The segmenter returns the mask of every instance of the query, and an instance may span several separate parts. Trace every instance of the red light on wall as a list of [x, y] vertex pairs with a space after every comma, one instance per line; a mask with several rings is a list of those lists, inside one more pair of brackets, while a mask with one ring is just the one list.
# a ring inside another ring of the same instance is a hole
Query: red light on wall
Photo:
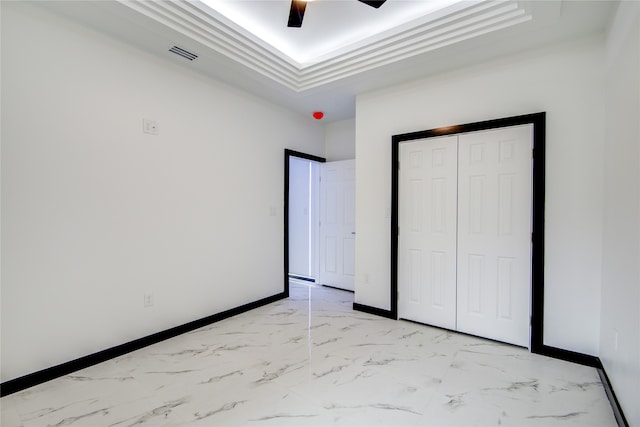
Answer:
[[319, 111], [313, 112], [313, 116], [316, 120], [320, 120], [324, 117], [324, 113]]

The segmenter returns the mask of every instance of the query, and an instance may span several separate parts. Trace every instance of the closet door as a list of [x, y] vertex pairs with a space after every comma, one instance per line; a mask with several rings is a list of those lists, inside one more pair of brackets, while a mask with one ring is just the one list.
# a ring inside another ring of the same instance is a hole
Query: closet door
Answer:
[[432, 138], [400, 144], [399, 221], [400, 226], [399, 243], [398, 287], [399, 291], [399, 317], [455, 330], [456, 322], [456, 236], [457, 136]]
[[529, 346], [531, 278], [532, 139], [532, 125], [519, 126], [459, 135], [458, 190], [457, 309], [457, 330], [522, 346]]

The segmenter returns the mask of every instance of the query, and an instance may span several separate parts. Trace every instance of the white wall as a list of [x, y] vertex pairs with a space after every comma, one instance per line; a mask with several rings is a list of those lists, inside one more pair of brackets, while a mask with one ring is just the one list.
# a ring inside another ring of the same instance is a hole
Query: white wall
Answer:
[[427, 79], [357, 96], [356, 137], [356, 218], [358, 233], [356, 248], [356, 302], [384, 309], [390, 306], [390, 249], [391, 135], [543, 111], [547, 112], [545, 291], [544, 344], [593, 355], [598, 354], [600, 318], [600, 292], [602, 244], [603, 116], [603, 41], [599, 38], [591, 38], [534, 51]]
[[333, 161], [350, 160], [355, 158], [355, 119], [349, 119], [336, 122], [332, 122], [325, 125], [325, 157], [327, 161]]
[[[324, 154], [324, 127], [243, 92], [208, 79], [164, 58], [154, 57], [37, 8], [18, 2], [2, 2], [2, 290], [2, 382], [283, 291], [283, 153], [285, 147], [317, 155]], [[159, 125], [159, 136], [142, 133], [142, 118], [155, 119]], [[143, 308], [143, 293], [154, 292], [155, 306]]]
[[602, 299], [602, 321], [600, 343], [600, 357], [629, 423], [633, 426], [640, 426], [640, 407], [638, 401], [640, 394], [640, 120], [640, 4], [636, 2], [621, 2], [607, 40], [606, 99], [607, 113], [606, 117], [604, 186], [604, 229]]

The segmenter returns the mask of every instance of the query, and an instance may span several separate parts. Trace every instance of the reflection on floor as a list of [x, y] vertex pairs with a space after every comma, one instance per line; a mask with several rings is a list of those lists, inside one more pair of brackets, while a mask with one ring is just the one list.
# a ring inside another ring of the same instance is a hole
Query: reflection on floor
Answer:
[[527, 350], [403, 321], [395, 321], [352, 311], [353, 294], [328, 288], [292, 284], [289, 298], [1, 399], [2, 426], [192, 426], [263, 425], [324, 426], [328, 425], [513, 426], [549, 426], [553, 425], [616, 426], [613, 414], [596, 371], [591, 368], [531, 354]]

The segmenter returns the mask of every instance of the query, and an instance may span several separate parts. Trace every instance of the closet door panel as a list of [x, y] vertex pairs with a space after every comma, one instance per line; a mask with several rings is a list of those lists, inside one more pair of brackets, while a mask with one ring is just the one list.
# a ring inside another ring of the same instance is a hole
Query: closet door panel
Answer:
[[532, 176], [531, 125], [513, 127], [459, 135], [458, 180], [457, 312], [457, 330], [522, 346], [529, 346], [529, 330], [531, 275], [531, 236]]
[[457, 136], [450, 137], [433, 138], [404, 143], [400, 146], [399, 221], [400, 233], [398, 242], [399, 246], [398, 284], [399, 296], [399, 317], [455, 330], [456, 322], [456, 234], [457, 164]]

